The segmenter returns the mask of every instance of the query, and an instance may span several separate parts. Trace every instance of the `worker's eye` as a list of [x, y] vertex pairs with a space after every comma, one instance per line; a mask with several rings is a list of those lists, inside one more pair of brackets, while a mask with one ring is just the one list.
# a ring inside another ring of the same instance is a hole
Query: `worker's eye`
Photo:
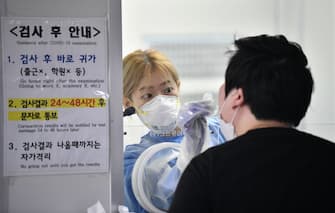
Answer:
[[141, 98], [142, 100], [147, 101], [148, 101], [153, 98], [153, 94], [149, 93], [147, 93], [141, 96]]
[[174, 88], [172, 87], [168, 87], [163, 90], [163, 94], [171, 94], [173, 92]]

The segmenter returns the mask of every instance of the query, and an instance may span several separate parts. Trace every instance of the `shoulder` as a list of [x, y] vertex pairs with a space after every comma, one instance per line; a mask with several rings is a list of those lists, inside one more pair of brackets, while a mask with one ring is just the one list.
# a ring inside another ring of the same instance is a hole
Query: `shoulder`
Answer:
[[335, 158], [335, 143], [314, 135], [292, 128], [264, 128], [252, 130], [238, 137], [219, 146], [214, 147], [208, 150], [210, 155], [221, 159], [219, 160], [224, 160], [228, 159], [228, 161], [235, 160], [237, 161], [246, 158], [246, 159], [251, 157], [256, 158], [263, 156], [276, 155], [279, 153], [285, 153], [287, 157], [289, 152], [292, 157], [300, 155], [311, 158], [311, 156], [322, 156], [323, 159], [327, 157], [333, 159]]
[[224, 144], [219, 144], [215, 146], [208, 148], [207, 150], [193, 158], [191, 162], [193, 166], [193, 169], [204, 171], [205, 170], [211, 170], [211, 167], [220, 162], [225, 159], [221, 159], [223, 158], [226, 158], [225, 154], [223, 154], [225, 151], [226, 143], [222, 143]]
[[315, 157], [318, 156], [322, 159], [329, 158], [333, 159], [333, 163], [335, 163], [335, 143], [328, 140], [312, 134], [304, 132], [300, 132], [298, 131], [297, 135], [301, 135], [301, 144], [301, 148], [302, 146], [305, 151], [305, 149], [310, 151]]
[[335, 146], [335, 142], [330, 141], [326, 139], [303, 131], [295, 130], [297, 132], [296, 134], [306, 138], [308, 139], [308, 141], [314, 142], [318, 142], [318, 144], [323, 144], [330, 147], [334, 148]]

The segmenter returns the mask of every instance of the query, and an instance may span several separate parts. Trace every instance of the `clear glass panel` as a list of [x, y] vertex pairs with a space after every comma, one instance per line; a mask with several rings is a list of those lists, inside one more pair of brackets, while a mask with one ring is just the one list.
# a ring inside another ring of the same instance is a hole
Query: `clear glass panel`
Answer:
[[212, 92], [216, 97], [219, 86], [223, 83], [226, 60], [224, 53], [227, 48], [234, 38], [246, 35], [267, 34], [285, 34], [289, 39], [297, 42], [302, 45], [308, 58], [315, 82], [315, 89], [310, 109], [299, 127], [303, 130], [307, 130], [317, 135], [333, 140], [335, 136], [335, 99], [333, 82], [335, 78], [333, 67], [334, 48], [333, 25], [334, 20], [333, 13], [335, 6], [329, 1], [315, 2], [311, 1], [287, 0], [282, 1], [272, 0], [256, 0], [252, 1], [240, 0], [209, 0], [205, 1], [199, 0], [172, 0], [163, 2], [154, 0], [129, 1], [122, 0], [123, 22], [123, 56], [137, 49], [155, 48], [165, 53], [177, 67], [181, 77], [181, 87], [182, 101], [201, 99], [204, 92]]

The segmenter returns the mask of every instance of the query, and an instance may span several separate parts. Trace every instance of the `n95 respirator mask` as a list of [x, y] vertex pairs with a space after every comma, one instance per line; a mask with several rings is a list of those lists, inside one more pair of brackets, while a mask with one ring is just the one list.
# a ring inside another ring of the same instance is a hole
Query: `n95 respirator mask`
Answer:
[[172, 131], [176, 128], [177, 124], [178, 113], [180, 108], [180, 102], [178, 96], [158, 95], [138, 109], [137, 107], [137, 114], [140, 119], [144, 124], [146, 126], [156, 134], [164, 134], [168, 133]]

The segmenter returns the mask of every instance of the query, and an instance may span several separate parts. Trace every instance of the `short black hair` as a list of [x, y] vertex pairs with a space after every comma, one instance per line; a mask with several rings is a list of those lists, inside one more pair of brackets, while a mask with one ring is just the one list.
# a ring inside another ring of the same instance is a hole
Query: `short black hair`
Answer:
[[300, 45], [294, 42], [288, 41], [284, 35], [279, 35], [271, 36], [262, 34], [257, 36], [247, 37], [235, 40], [234, 44], [237, 49], [229, 60], [225, 75], [225, 91], [227, 95], [233, 88], [241, 88], [243, 92], [245, 102], [250, 108], [255, 117], [260, 120], [277, 120], [294, 126], [298, 126], [301, 120], [305, 115], [311, 101], [311, 97], [313, 90], [313, 79], [308, 65], [308, 61]]

